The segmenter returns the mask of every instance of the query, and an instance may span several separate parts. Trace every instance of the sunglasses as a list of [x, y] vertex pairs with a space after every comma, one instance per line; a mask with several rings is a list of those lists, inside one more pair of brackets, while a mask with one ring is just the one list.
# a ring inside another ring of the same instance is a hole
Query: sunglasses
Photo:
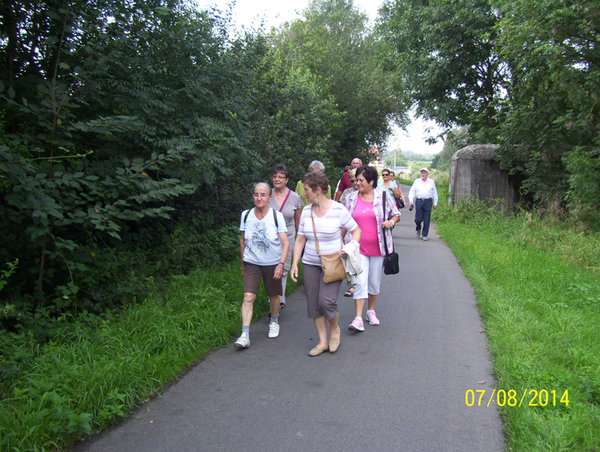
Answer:
[[388, 176], [391, 174], [387, 173], [383, 173], [382, 176]]
[[357, 181], [357, 179], [350, 179], [350, 183], [351, 182], [353, 183]]

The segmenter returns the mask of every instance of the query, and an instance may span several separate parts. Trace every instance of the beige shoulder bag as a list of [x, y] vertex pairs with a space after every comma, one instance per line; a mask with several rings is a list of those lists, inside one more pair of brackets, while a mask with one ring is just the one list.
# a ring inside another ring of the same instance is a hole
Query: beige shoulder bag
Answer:
[[313, 213], [311, 208], [311, 217], [313, 225], [313, 233], [315, 238], [316, 250], [319, 255], [323, 272], [323, 282], [328, 283], [343, 280], [347, 278], [346, 272], [341, 259], [339, 252], [326, 255], [320, 255], [319, 244], [316, 232], [316, 228]]

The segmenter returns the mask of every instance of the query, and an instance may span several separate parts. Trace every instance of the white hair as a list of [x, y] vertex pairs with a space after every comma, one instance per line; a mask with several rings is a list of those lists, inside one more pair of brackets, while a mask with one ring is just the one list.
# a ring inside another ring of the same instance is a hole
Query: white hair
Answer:
[[323, 163], [319, 161], [315, 160], [310, 163], [308, 168], [309, 170], [309, 171], [313, 169], [321, 171], [324, 171], [325, 167]]
[[266, 187], [269, 191], [270, 193], [271, 189], [271, 188], [269, 184], [265, 182], [258, 182], [253, 186], [253, 190], [260, 186]]

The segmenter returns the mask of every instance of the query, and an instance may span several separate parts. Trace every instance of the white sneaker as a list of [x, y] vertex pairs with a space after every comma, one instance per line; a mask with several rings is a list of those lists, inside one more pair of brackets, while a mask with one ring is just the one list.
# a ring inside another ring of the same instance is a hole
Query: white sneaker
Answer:
[[242, 333], [242, 334], [237, 340], [234, 345], [235, 345], [235, 347], [243, 349], [244, 348], [248, 348], [250, 345], [250, 341], [249, 337], [247, 333]]
[[421, 232], [422, 231], [418, 230], [416, 232], [416, 237], [419, 238], [421, 234]]
[[280, 327], [279, 323], [273, 322], [269, 322], [269, 327], [268, 338], [277, 338], [279, 335], [280, 331]]
[[422, 240], [424, 241], [428, 241], [428, 240], [427, 236], [423, 236]]

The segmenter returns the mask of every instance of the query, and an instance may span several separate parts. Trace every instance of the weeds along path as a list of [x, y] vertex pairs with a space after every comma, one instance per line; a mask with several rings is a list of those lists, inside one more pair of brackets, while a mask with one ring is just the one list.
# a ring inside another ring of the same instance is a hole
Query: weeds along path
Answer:
[[[365, 324], [365, 333], [352, 333], [346, 328], [353, 317], [353, 301], [340, 293], [339, 302], [342, 337], [339, 352], [311, 358], [307, 354], [316, 342], [313, 321], [307, 318], [302, 286], [288, 298], [288, 304], [281, 314], [281, 336], [276, 339], [267, 339], [268, 319], [264, 318], [251, 327], [251, 348], [237, 351], [231, 344], [212, 353], [187, 374], [123, 423], [76, 446], [74, 451], [249, 451], [312, 451], [335, 450], [358, 451], [441, 451], [490, 452], [504, 450], [504, 437], [500, 417], [494, 404], [486, 405], [495, 383], [473, 291], [448, 247], [432, 231], [428, 243], [417, 239], [414, 232], [413, 213], [403, 208], [401, 223], [394, 229], [395, 245], [401, 260], [401, 274], [384, 277], [376, 308], [382, 325], [375, 327]], [[466, 395], [470, 389], [476, 396], [473, 406], [468, 406]], [[479, 407], [477, 397], [485, 391]]]

